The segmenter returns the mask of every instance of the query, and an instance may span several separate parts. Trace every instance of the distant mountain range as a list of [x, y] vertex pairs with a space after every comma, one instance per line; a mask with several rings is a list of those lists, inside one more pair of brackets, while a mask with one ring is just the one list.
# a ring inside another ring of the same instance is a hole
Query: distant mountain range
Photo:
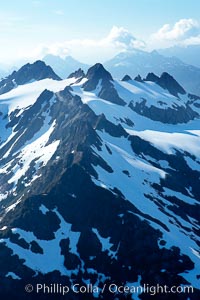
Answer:
[[169, 48], [162, 49], [158, 50], [159, 53], [166, 56], [170, 57], [174, 56], [177, 57], [183, 61], [184, 63], [192, 65], [200, 68], [200, 45], [189, 45], [187, 46], [176, 46]]
[[[16, 300], [54, 299], [93, 300], [97, 299], [108, 300], [136, 299], [133, 293], [123, 294], [119, 291], [113, 292], [109, 290], [111, 284], [132, 288], [146, 284], [154, 288], [158, 285], [169, 288], [179, 288], [179, 292], [170, 295], [170, 299], [179, 300], [200, 300], [199, 230], [200, 194], [199, 184], [200, 170], [200, 133], [199, 129], [200, 109], [200, 97], [189, 93], [173, 76], [166, 72], [160, 74], [148, 73], [142, 79], [139, 75], [134, 79], [127, 75], [122, 80], [116, 79], [102, 64], [96, 63], [85, 72], [79, 68], [62, 81], [52, 68], [40, 60], [32, 64], [27, 64], [0, 82], [0, 262], [0, 298]], [[69, 287], [68, 293], [64, 296], [60, 294], [37, 293], [36, 284], [51, 286], [55, 283]], [[83, 294], [74, 292], [72, 288], [76, 283], [78, 290], [82, 286], [92, 285], [99, 288]], [[142, 290], [136, 295], [138, 299], [150, 299], [154, 297]], [[168, 294], [163, 292], [155, 295], [155, 299], [164, 300], [169, 299]], [[193, 288], [180, 293], [180, 288], [191, 285]]]
[[[199, 55], [200, 49], [200, 45], [192, 45], [194, 46], [180, 47], [176, 46], [171, 48], [163, 49], [156, 51], [148, 52], [136, 49], [120, 53], [110, 60], [105, 62], [104, 65], [113, 76], [118, 79], [122, 79], [125, 74], [129, 75], [130, 77], [134, 78], [138, 75], [145, 77], [147, 73], [153, 72], [159, 76], [164, 72], [167, 72], [177, 79], [180, 84], [188, 91], [195, 94], [200, 95], [200, 60]], [[58, 76], [63, 79], [67, 78], [71, 73], [80, 68], [81, 68], [85, 73], [90, 66], [87, 64], [82, 63], [70, 56], [63, 58], [52, 54], [48, 54], [41, 59], [48, 65], [50, 65]], [[18, 69], [22, 62], [20, 62], [15, 68], [13, 67], [5, 68], [0, 66], [0, 79], [10, 74], [11, 70]]]
[[160, 76], [163, 72], [167, 72], [176, 78], [183, 87], [187, 90], [200, 96], [200, 68], [184, 63], [176, 57], [167, 57], [158, 53], [157, 51], [149, 52], [138, 50], [133, 51], [121, 53], [105, 63], [105, 67], [112, 73], [114, 77], [118, 78], [122, 78], [125, 73], [129, 75], [133, 78], [139, 74], [143, 77], [150, 72], [154, 72]]
[[53, 68], [57, 75], [64, 79], [68, 77], [70, 73], [71, 73], [79, 68], [83, 69], [85, 72], [89, 67], [89, 65], [82, 63], [76, 60], [72, 57], [71, 56], [67, 56], [64, 58], [50, 54], [48, 54], [42, 59], [46, 64], [51, 66]]
[[[160, 76], [163, 72], [167, 72], [176, 78], [183, 87], [188, 91], [195, 94], [200, 95], [200, 68], [186, 63], [174, 56], [172, 58], [172, 49], [161, 50], [165, 56], [156, 51], [148, 52], [135, 49], [135, 50], [124, 52], [117, 55], [112, 59], [104, 63], [105, 66], [112, 74], [115, 78], [120, 79], [126, 74], [134, 78], [139, 74], [140, 76], [145, 77], [147, 73], [153, 72]], [[85, 72], [90, 66], [82, 63], [81, 63], [70, 56], [68, 56], [64, 59], [58, 56], [48, 54], [42, 59], [46, 64], [51, 66], [57, 75], [63, 79], [68, 77], [68, 75], [79, 68], [83, 69]], [[196, 47], [191, 49], [197, 49]], [[195, 54], [194, 57], [198, 57]]]

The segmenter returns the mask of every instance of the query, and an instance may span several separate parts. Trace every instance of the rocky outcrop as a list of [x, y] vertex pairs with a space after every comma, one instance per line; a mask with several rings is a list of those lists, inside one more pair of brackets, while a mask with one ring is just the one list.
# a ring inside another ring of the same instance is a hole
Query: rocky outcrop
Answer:
[[104, 65], [97, 63], [99, 64], [96, 64], [87, 71], [86, 77], [88, 81], [82, 85], [85, 91], [94, 91], [98, 86], [97, 96], [110, 102], [120, 105], [125, 105], [125, 104], [124, 100], [120, 98], [113, 84], [113, 79], [111, 75], [103, 66]]
[[164, 89], [167, 89], [169, 92], [171, 94], [177, 97], [178, 97], [178, 94], [186, 94], [186, 92], [183, 88], [171, 75], [166, 72], [165, 72], [159, 77], [153, 73], [149, 73], [144, 80], [146, 81], [150, 81], [154, 82], [159, 85]]
[[189, 122], [189, 121], [199, 117], [199, 114], [195, 111], [188, 105], [184, 106], [178, 106], [174, 108], [169, 107], [163, 109], [159, 107], [152, 105], [150, 107], [146, 106], [146, 101], [144, 98], [143, 101], [136, 103], [131, 102], [129, 103], [129, 107], [134, 111], [141, 115], [142, 115], [152, 120], [157, 121], [164, 123], [172, 124], [185, 123]]
[[21, 85], [28, 83], [32, 81], [36, 81], [48, 78], [56, 80], [61, 80], [59, 76], [57, 76], [50, 66], [48, 66], [42, 61], [36, 61], [35, 63], [31, 64], [29, 63], [20, 68], [18, 71], [15, 71], [10, 75], [4, 79], [0, 82], [0, 94], [3, 94], [11, 90], [16, 87], [16, 86]]
[[178, 97], [178, 93], [179, 94], [183, 95], [187, 93], [186, 92], [182, 86], [170, 75], [166, 72], [164, 72], [160, 77], [158, 82], [156, 83], [158, 84], [163, 88], [168, 90], [171, 94]]
[[77, 79], [85, 77], [85, 75], [84, 71], [80, 68], [78, 70], [72, 73], [67, 77], [70, 78], [77, 78]]
[[135, 81], [142, 82], [144, 81], [140, 75], [138, 74], [134, 79]]
[[122, 81], [129, 81], [133, 79], [129, 76], [129, 75], [125, 75], [122, 79]]
[[157, 83], [159, 81], [159, 77], [153, 73], [152, 72], [147, 74], [146, 78], [144, 78], [144, 81], [149, 81]]

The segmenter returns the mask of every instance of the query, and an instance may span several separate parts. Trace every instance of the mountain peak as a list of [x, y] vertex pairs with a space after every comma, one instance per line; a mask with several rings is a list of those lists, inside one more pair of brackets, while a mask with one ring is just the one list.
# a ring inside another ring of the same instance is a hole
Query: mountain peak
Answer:
[[85, 77], [85, 75], [84, 71], [80, 68], [74, 72], [73, 72], [67, 77], [70, 78], [74, 78], [72, 77], [77, 78], [81, 78]]
[[87, 72], [86, 77], [88, 80], [84, 85], [84, 90], [89, 91], [95, 90], [100, 80], [101, 80], [102, 84], [109, 83], [113, 81], [113, 79], [110, 73], [106, 70], [102, 64], [98, 63], [93, 66], [89, 68]]
[[32, 80], [41, 80], [46, 78], [50, 78], [56, 80], [60, 80], [60, 77], [56, 75], [52, 68], [49, 66], [45, 64], [45, 62], [44, 62], [40, 60], [33, 62], [32, 64], [28, 63], [20, 68], [17, 72], [13, 72], [11, 75], [15, 80], [17, 84], [24, 84]]
[[46, 65], [43, 61], [38, 60], [32, 64], [28, 63], [23, 66], [17, 71], [13, 71], [13, 73], [6, 78], [1, 81], [0, 84], [0, 94], [3, 94], [11, 90], [16, 87], [16, 86], [21, 85], [28, 83], [32, 81], [37, 81], [48, 78], [55, 80], [61, 80], [59, 76], [57, 76], [51, 67]]
[[134, 80], [139, 82], [143, 82], [143, 80], [139, 74], [134, 78]]
[[[150, 52], [144, 51], [138, 51], [135, 50], [131, 51], [125, 51], [118, 54], [116, 56], [104, 63], [105, 68], [112, 74], [113, 78], [121, 79], [126, 73], [133, 78], [139, 74], [144, 78], [149, 72], [154, 72], [154, 74], [159, 74], [159, 77], [163, 72], [167, 72], [173, 76], [184, 88], [186, 90], [194, 94], [200, 95], [200, 87], [199, 83], [200, 73], [200, 68], [197, 68], [194, 64], [189, 65], [185, 63], [178, 58], [177, 57], [176, 52], [169, 52], [167, 49], [165, 52], [161, 51], [155, 51]], [[198, 55], [194, 56], [198, 58]], [[176, 57], [171, 57], [175, 55]]]
[[149, 72], [144, 80], [146, 81], [149, 81], [157, 83], [159, 81], [159, 77], [152, 72], [150, 72], [150, 74]]
[[97, 89], [98, 86], [100, 90], [97, 92], [98, 97], [99, 97], [113, 103], [120, 105], [125, 105], [125, 102], [119, 96], [113, 84], [113, 79], [110, 73], [106, 70], [102, 64], [98, 63], [88, 69], [88, 71], [86, 75], [87, 80], [83, 85], [84, 90], [87, 91], [93, 91]]
[[182, 86], [175, 80], [173, 76], [172, 76], [168, 73], [167, 72], [163, 72], [161, 76], [159, 77], [153, 73], [148, 73], [148, 74], [145, 79], [145, 81], [149, 81], [154, 82], [159, 85], [164, 89], [166, 89], [173, 95], [177, 97], [180, 92], [180, 94], [184, 94], [186, 93]]
[[173, 76], [172, 76], [166, 72], [163, 72], [159, 79], [159, 80], [158, 84], [165, 89], [167, 89], [172, 95], [177, 96], [179, 94], [184, 94], [186, 93], [183, 87], [175, 80]]
[[104, 67], [101, 63], [96, 63], [95, 65], [89, 68], [87, 73], [86, 76], [89, 80], [94, 79], [98, 80], [103, 79], [113, 81], [113, 79], [111, 75]]
[[122, 79], [122, 81], [129, 81], [133, 79], [128, 75], [126, 74]]

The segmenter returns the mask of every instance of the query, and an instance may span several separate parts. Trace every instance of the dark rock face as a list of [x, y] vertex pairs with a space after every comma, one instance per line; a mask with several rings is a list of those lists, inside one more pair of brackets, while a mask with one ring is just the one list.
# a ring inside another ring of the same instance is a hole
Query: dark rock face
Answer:
[[79, 79], [77, 78], [81, 78], [85, 77], [85, 75], [84, 71], [80, 68], [78, 70], [72, 73], [67, 77], [70, 78], [74, 78], [72, 77]]
[[143, 80], [139, 74], [134, 78], [134, 80], [139, 82], [143, 82]]
[[[45, 90], [39, 97], [32, 107], [31, 105], [30, 110], [26, 110], [20, 117], [13, 116], [12, 120], [7, 124], [7, 128], [9, 128], [15, 125], [16, 125], [15, 131], [17, 132], [17, 133], [14, 138], [10, 140], [11, 141], [4, 146], [6, 147], [2, 147], [0, 151], [0, 156], [3, 157], [6, 152], [11, 147], [12, 147], [14, 152], [12, 152], [13, 154], [19, 150], [25, 143], [33, 138], [34, 134], [36, 134], [41, 128], [44, 123], [44, 117], [41, 117], [42, 111], [43, 108], [48, 109], [50, 99], [53, 97], [53, 92], [51, 92], [47, 90]], [[27, 124], [29, 124], [28, 128], [27, 129]], [[21, 139], [17, 139], [20, 137], [21, 135]], [[36, 116], [35, 112], [37, 112]]]
[[192, 94], [188, 94], [189, 99], [196, 101], [194, 100], [200, 100], [200, 96], [199, 96]]
[[148, 74], [144, 80], [147, 81], [151, 81], [157, 83], [159, 81], [159, 77], [153, 73], [148, 73]]
[[120, 98], [116, 90], [112, 84], [113, 83], [107, 82], [107, 83], [105, 82], [102, 86], [102, 88], [98, 95], [101, 98], [113, 103], [124, 106], [125, 104], [124, 100]]
[[6, 93], [18, 85], [22, 85], [27, 83], [33, 80], [41, 80], [46, 78], [50, 78], [56, 80], [61, 80], [54, 72], [51, 67], [46, 65], [43, 61], [39, 61], [34, 62], [36, 63], [30, 64], [29, 63], [25, 65], [17, 71], [15, 71], [10, 75], [6, 78], [1, 81], [0, 84], [0, 94]]
[[185, 123], [189, 122], [189, 121], [199, 117], [199, 114], [193, 110], [192, 109], [189, 105], [176, 107], [176, 109], [170, 108], [164, 109], [157, 107], [153, 105], [149, 107], [146, 106], [146, 102], [145, 98], [142, 102], [133, 104], [134, 103], [130, 102], [129, 106], [131, 109], [139, 114], [151, 119], [151, 120], [158, 121], [165, 123], [172, 124]]
[[133, 79], [129, 76], [129, 75], [125, 75], [122, 79], [122, 81], [129, 81]]
[[105, 69], [102, 64], [98, 63], [96, 64], [90, 68], [88, 70], [86, 77], [88, 80], [83, 86], [85, 91], [90, 91], [95, 90], [100, 79], [101, 80], [105, 82], [112, 81], [113, 81], [113, 79], [110, 73], [106, 70]]
[[127, 137], [128, 135], [127, 133], [120, 124], [116, 126], [116, 125], [107, 120], [104, 114], [101, 114], [99, 118], [96, 127], [96, 129], [101, 130], [105, 130], [105, 132], [109, 133], [111, 136], [116, 137]]
[[151, 81], [156, 83], [162, 87], [163, 89], [167, 89], [169, 92], [170, 93], [175, 96], [178, 97], [178, 94], [186, 94], [186, 92], [183, 88], [171, 75], [166, 72], [165, 72], [159, 77], [153, 73], [149, 73], [144, 80], [147, 81]]
[[95, 65], [88, 69], [88, 71], [86, 75], [86, 77], [90, 80], [94, 78], [94, 77], [98, 79], [102, 79], [103, 78], [107, 80], [111, 80], [111, 81], [113, 80], [112, 76], [104, 67], [101, 63], [96, 63]]
[[116, 104], [121, 105], [125, 105], [125, 104], [124, 100], [120, 98], [113, 84], [113, 79], [110, 73], [106, 70], [105, 69], [102, 64], [98, 63], [89, 69], [86, 75], [86, 78], [89, 78], [87, 82], [83, 84], [83, 87], [85, 91], [94, 91], [97, 87], [99, 83], [100, 85], [100, 90], [97, 95], [101, 98]]
[[[142, 221], [135, 214], [139, 213], [134, 206], [120, 196], [95, 185], [85, 170], [86, 167], [85, 162], [89, 157], [78, 164], [74, 164], [66, 170], [57, 182], [45, 196], [37, 196], [26, 199], [16, 208], [16, 212], [8, 215], [6, 220], [10, 227], [16, 226], [33, 232], [38, 238], [48, 240], [52, 239], [51, 232], [56, 231], [56, 227], [52, 228], [46, 226], [35, 228], [33, 226], [35, 218], [37, 218], [37, 223], [55, 224], [59, 222], [57, 215], [52, 211], [56, 208], [67, 223], [72, 224], [72, 232], [80, 232], [80, 237], [77, 246], [78, 255], [72, 254], [69, 248], [69, 241], [67, 237], [68, 231], [63, 231], [63, 238], [60, 243], [60, 252], [64, 257], [64, 266], [69, 270], [78, 269], [77, 275], [73, 275], [73, 282], [84, 285], [84, 279], [89, 278], [93, 284], [97, 281], [99, 274], [105, 274], [105, 279], [102, 281], [108, 285], [113, 282], [120, 285], [125, 285], [127, 281], [133, 282], [137, 280], [139, 274], [142, 274], [142, 280], [152, 285], [161, 284], [165, 284], [169, 286], [177, 286], [185, 283], [178, 274], [182, 272], [187, 268], [188, 270], [192, 269], [193, 264], [186, 256], [180, 255], [180, 251], [176, 247], [169, 250], [164, 248], [160, 249], [157, 242], [162, 236], [159, 230], [152, 229], [146, 221]], [[28, 281], [35, 286], [38, 281], [47, 284], [54, 282], [69, 284], [70, 277], [61, 275], [55, 271], [45, 275], [39, 273], [33, 277], [33, 272], [22, 263], [17, 256], [13, 256], [9, 264], [12, 269], [17, 265], [15, 272], [23, 279], [15, 283], [16, 291], [12, 294], [13, 289], [10, 289], [12, 281], [10, 278], [2, 278], [4, 284], [1, 287], [0, 293], [3, 297], [9, 290], [9, 295], [12, 295], [14, 299], [27, 299], [27, 294], [24, 293], [24, 286]], [[102, 247], [93, 229], [98, 230], [99, 234], [105, 238], [110, 237], [110, 241], [112, 245], [111, 250], [103, 251]], [[51, 212], [55, 220], [50, 219], [50, 214], [43, 215], [39, 212], [39, 208], [42, 202]], [[109, 293], [107, 290], [101, 299], [116, 299], [116, 295]], [[7, 270], [4, 260], [0, 260], [0, 264], [2, 272], [1, 276], [6, 274]], [[31, 250], [37, 253], [41, 253], [41, 249], [32, 243]], [[4, 244], [0, 244], [1, 255], [8, 251]], [[68, 296], [78, 300], [81, 297], [71, 292]], [[187, 299], [185, 294], [177, 294], [176, 299]], [[87, 298], [83, 297], [83, 299], [95, 299], [91, 293]], [[158, 299], [166, 299], [164, 294], [160, 294]], [[89, 269], [96, 270], [92, 276], [89, 272]], [[16, 218], [17, 215], [24, 215], [20, 220]], [[37, 294], [33, 293], [30, 299], [34, 299]], [[110, 252], [117, 253], [116, 257], [111, 255]], [[141, 299], [149, 299], [143, 294]], [[45, 299], [43, 295], [39, 295], [40, 299]], [[84, 261], [84, 269], [80, 267]], [[162, 268], [166, 272], [159, 272]], [[198, 293], [196, 290], [195, 294], [197, 297]]]
[[172, 76], [165, 72], [160, 76], [160, 77], [159, 81], [157, 83], [162, 87], [165, 89], [167, 89], [172, 95], [177, 96], [179, 95], [177, 94], [186, 94], [185, 90], [183, 88]]

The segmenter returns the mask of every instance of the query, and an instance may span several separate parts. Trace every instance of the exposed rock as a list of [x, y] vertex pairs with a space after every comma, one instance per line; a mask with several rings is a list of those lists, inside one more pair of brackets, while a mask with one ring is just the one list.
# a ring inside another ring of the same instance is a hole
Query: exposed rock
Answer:
[[129, 76], [129, 75], [125, 75], [122, 79], [122, 81], [129, 81], [133, 79]]
[[160, 77], [157, 83], [163, 88], [168, 90], [172, 95], [177, 96], [179, 95], [177, 94], [186, 94], [186, 92], [183, 88], [172, 76], [165, 72], [160, 76]]
[[132, 102], [128, 105], [131, 109], [139, 114], [151, 119], [151, 120], [158, 121], [165, 123], [172, 124], [185, 123], [189, 122], [189, 121], [199, 117], [199, 114], [193, 110], [192, 109], [189, 105], [176, 107], [176, 109], [174, 109], [170, 107], [163, 109], [160, 108], [153, 105], [149, 106], [151, 107], [146, 106], [146, 101], [145, 98], [142, 102], [133, 104]]
[[96, 89], [97, 85], [101, 79], [102, 83], [106, 82], [105, 83], [112, 81], [113, 81], [113, 79], [110, 73], [104, 68], [102, 64], [98, 63], [88, 69], [88, 71], [86, 75], [86, 77], [88, 80], [83, 86], [85, 91], [91, 91]]
[[134, 78], [135, 81], [142, 82], [144, 81], [139, 74]]
[[89, 69], [86, 75], [86, 78], [89, 78], [87, 82], [83, 84], [83, 87], [85, 91], [93, 91], [98, 87], [99, 87], [99, 91], [97, 95], [101, 98], [116, 104], [121, 105], [125, 105], [125, 104], [124, 100], [120, 98], [113, 84], [113, 79], [110, 73], [106, 70], [105, 69], [102, 64], [98, 63]]
[[70, 78], [74, 78], [72, 77], [79, 79], [77, 78], [81, 78], [85, 77], [85, 75], [84, 71], [80, 68], [78, 70], [72, 73], [67, 77]]
[[0, 94], [3, 94], [9, 91], [14, 88], [18, 85], [22, 85], [28, 83], [32, 81], [36, 81], [48, 78], [56, 80], [61, 80], [60, 77], [55, 74], [51, 67], [46, 65], [43, 61], [36, 61], [35, 63], [31, 64], [29, 63], [20, 68], [18, 71], [15, 71], [10, 75], [4, 79], [0, 82]]
[[147, 81], [151, 81], [157, 83], [159, 81], [159, 77], [153, 73], [151, 72], [152, 73], [148, 73], [148, 74], [144, 80]]
[[178, 97], [178, 94], [186, 94], [186, 92], [183, 88], [171, 75], [166, 72], [165, 72], [159, 77], [153, 73], [149, 73], [144, 80], [147, 81], [151, 81], [156, 83], [162, 87], [163, 89], [167, 89], [171, 94], [177, 97]]

